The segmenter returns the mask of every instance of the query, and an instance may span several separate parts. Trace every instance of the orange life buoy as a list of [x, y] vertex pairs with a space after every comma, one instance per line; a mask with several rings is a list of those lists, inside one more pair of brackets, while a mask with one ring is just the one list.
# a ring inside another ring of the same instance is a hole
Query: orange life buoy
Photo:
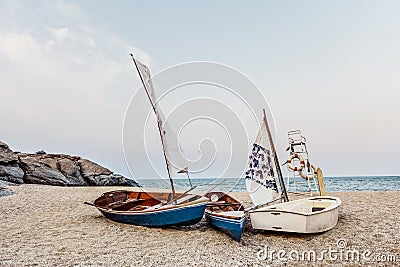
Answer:
[[[295, 153], [291, 155], [290, 156], [287, 161], [288, 168], [294, 171], [300, 171], [304, 168], [305, 164], [304, 160], [303, 160], [299, 154]], [[291, 162], [296, 158], [299, 160], [300, 164], [299, 166], [293, 166], [295, 165]]]

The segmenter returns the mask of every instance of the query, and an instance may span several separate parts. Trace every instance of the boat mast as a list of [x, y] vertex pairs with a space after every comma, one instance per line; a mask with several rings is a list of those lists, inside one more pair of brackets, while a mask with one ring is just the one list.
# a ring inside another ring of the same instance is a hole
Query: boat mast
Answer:
[[267, 131], [269, 140], [270, 140], [271, 148], [274, 158], [277, 174], [278, 174], [278, 178], [282, 192], [282, 196], [285, 202], [289, 201], [283, 178], [283, 177], [279, 163], [279, 162], [277, 154], [273, 141], [269, 126], [267, 120], [265, 109], [263, 109], [264, 117], [263, 119], [266, 126]]
[[165, 138], [163, 132], [163, 126], [161, 118], [157, 109], [156, 108], [155, 103], [153, 103], [153, 99], [150, 96], [150, 94], [140, 71], [137, 63], [133, 55], [134, 54], [130, 54], [134, 63], [142, 83], [148, 98], [155, 114], [157, 119], [157, 123], [162, 145], [164, 157], [166, 164], [169, 179], [172, 192], [172, 199], [176, 199], [175, 194], [176, 196], [173, 180], [171, 174], [171, 169], [168, 158], [167, 157], [165, 149]]

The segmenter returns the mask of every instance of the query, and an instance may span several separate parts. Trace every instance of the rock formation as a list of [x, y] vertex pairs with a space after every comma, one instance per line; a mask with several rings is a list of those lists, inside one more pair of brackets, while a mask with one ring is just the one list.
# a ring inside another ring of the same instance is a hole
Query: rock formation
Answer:
[[29, 183], [66, 186], [138, 186], [135, 181], [113, 173], [113, 172], [89, 160], [76, 156], [72, 156], [61, 154], [48, 154], [42, 151], [34, 154], [13, 152], [8, 145], [0, 141], [0, 180], [16, 184]]

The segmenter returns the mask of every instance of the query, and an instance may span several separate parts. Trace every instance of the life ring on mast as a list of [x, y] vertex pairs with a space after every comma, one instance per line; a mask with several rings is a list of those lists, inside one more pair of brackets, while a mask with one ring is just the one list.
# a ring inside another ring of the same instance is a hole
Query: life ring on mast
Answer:
[[317, 167], [313, 164], [310, 165], [313, 170], [313, 173], [311, 174], [305, 174], [301, 171], [303, 170], [299, 170], [298, 172], [301, 177], [307, 180], [314, 178], [317, 174]]
[[[288, 168], [294, 171], [299, 171], [299, 172], [305, 167], [305, 163], [304, 161], [299, 154], [295, 153], [291, 155], [290, 156], [286, 162], [288, 167]], [[295, 165], [291, 162], [296, 158], [299, 160], [300, 164], [299, 166], [293, 166]]]

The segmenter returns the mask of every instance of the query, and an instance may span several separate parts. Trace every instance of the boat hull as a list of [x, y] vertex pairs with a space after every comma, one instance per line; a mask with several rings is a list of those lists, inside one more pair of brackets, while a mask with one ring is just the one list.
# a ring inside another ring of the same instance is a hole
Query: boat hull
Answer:
[[[316, 197], [282, 203], [263, 208], [257, 209], [249, 212], [253, 229], [260, 229], [264, 230], [288, 232], [307, 233], [316, 233], [328, 231], [336, 226], [338, 221], [338, 212], [340, 204], [341, 204], [340, 199], [332, 197]], [[319, 206], [324, 208], [318, 209]], [[318, 210], [313, 212], [313, 209]]]
[[202, 218], [205, 212], [206, 202], [200, 202], [202, 203], [191, 204], [183, 206], [178, 206], [166, 209], [143, 212], [128, 212], [108, 211], [103, 209], [99, 209], [104, 216], [109, 219], [117, 222], [141, 226], [154, 227], [162, 227], [175, 226], [192, 225], [198, 223]]
[[206, 211], [205, 216], [209, 224], [210, 224], [214, 227], [224, 232], [237, 241], [240, 241], [245, 223], [246, 219], [244, 215], [242, 218], [236, 219], [229, 218], [222, 216], [218, 216]]

